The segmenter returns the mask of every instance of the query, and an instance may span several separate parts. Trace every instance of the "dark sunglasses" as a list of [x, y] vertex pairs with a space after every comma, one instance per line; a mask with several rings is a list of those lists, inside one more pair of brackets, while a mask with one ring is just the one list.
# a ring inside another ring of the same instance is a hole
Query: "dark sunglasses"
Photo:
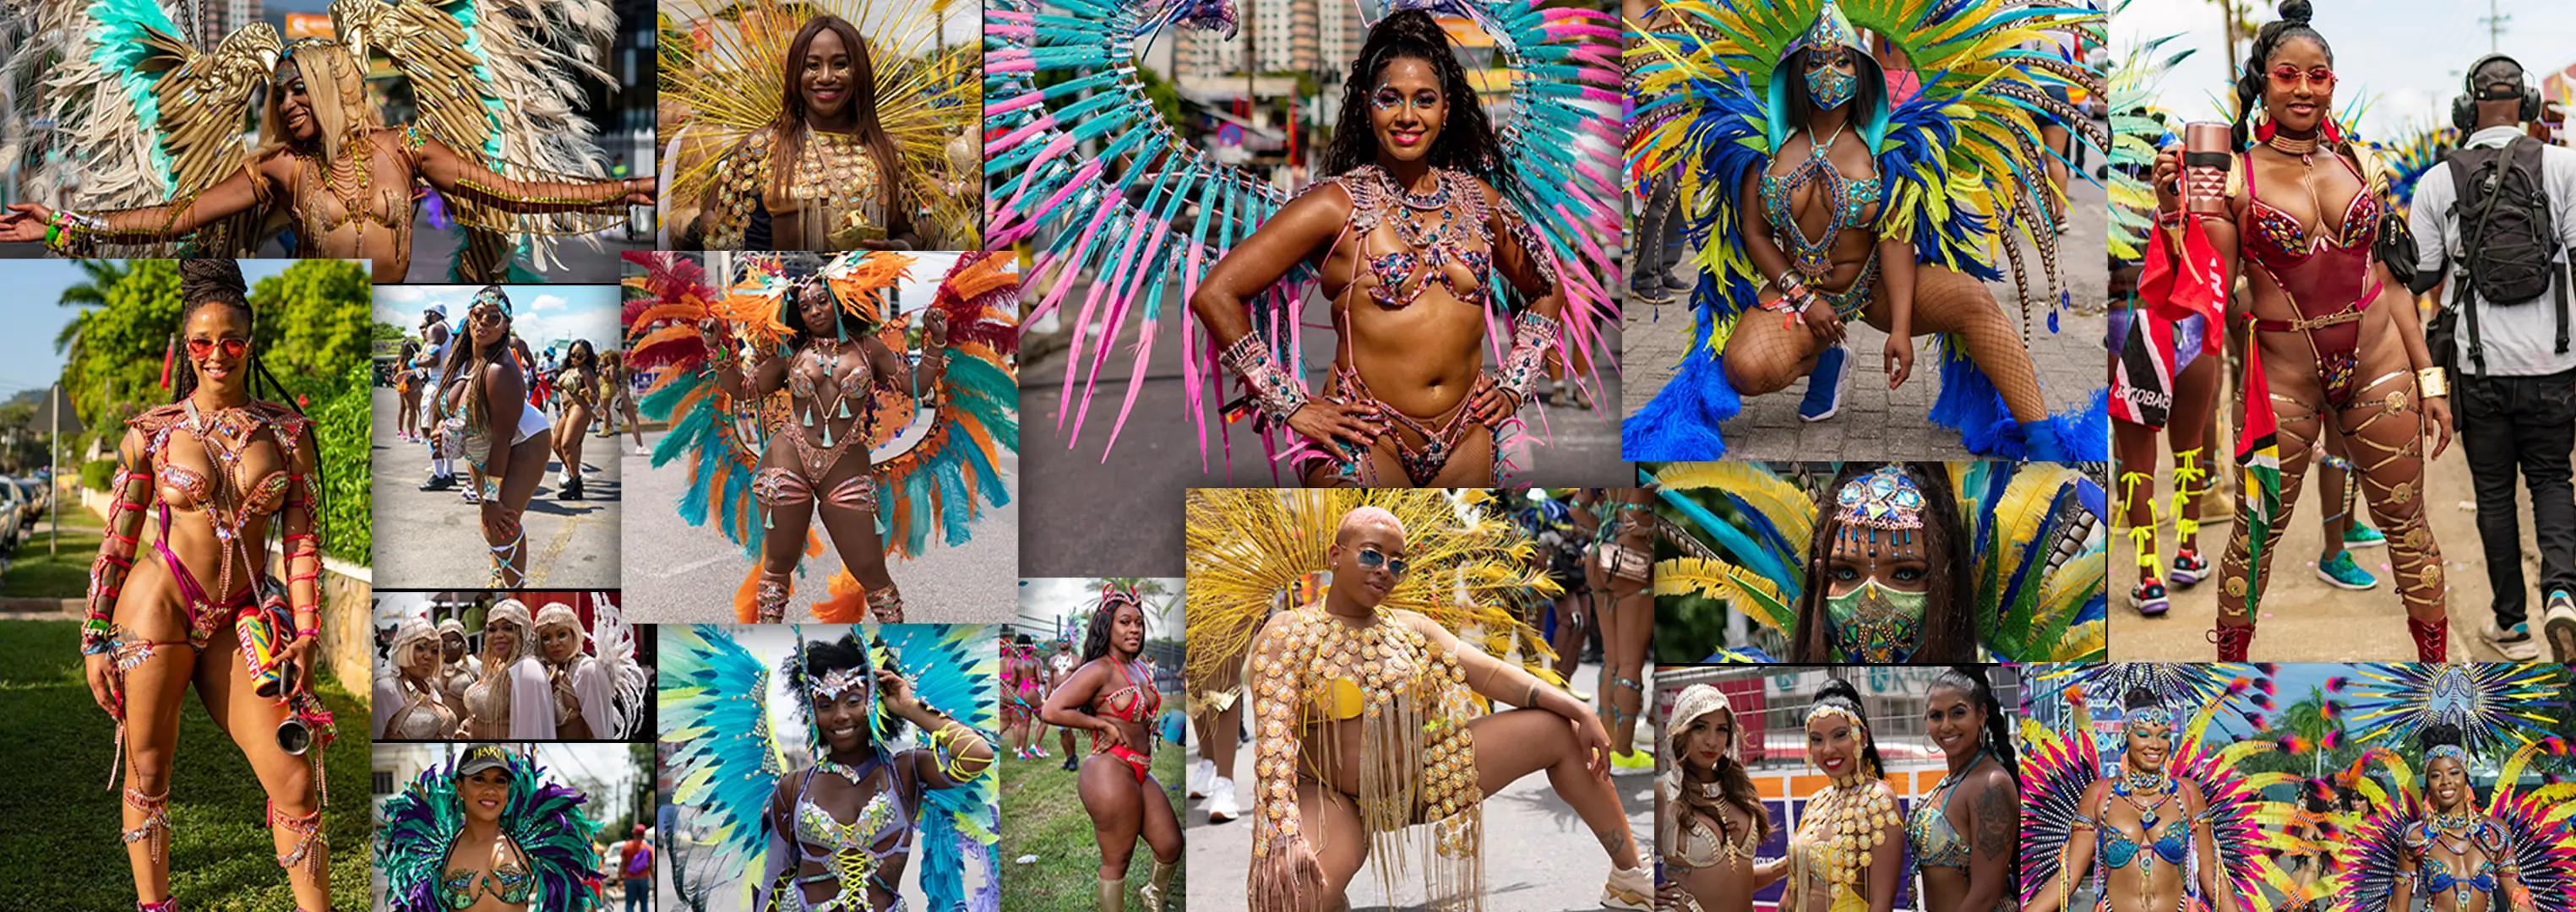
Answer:
[[1364, 547], [1358, 551], [1356, 558], [1359, 567], [1365, 570], [1384, 569], [1392, 577], [1400, 579], [1404, 576], [1409, 568], [1409, 562], [1403, 558], [1392, 558], [1373, 547]]
[[237, 337], [227, 337], [217, 340], [192, 338], [185, 341], [186, 349], [191, 359], [201, 359], [209, 356], [219, 346], [225, 355], [232, 358], [243, 358], [252, 346], [249, 339]]
[[468, 315], [469, 321], [480, 323], [497, 323], [502, 321], [505, 315], [500, 309], [492, 307], [481, 307], [470, 311]]

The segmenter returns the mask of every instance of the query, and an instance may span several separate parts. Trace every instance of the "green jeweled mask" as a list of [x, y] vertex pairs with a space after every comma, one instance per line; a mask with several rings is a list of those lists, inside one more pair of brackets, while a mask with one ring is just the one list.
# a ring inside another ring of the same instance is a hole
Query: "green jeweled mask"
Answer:
[[1826, 600], [1832, 642], [1838, 661], [1874, 664], [1905, 663], [1916, 650], [1929, 592], [1904, 592], [1885, 588], [1872, 579], [1852, 591], [1841, 595], [1829, 595]]

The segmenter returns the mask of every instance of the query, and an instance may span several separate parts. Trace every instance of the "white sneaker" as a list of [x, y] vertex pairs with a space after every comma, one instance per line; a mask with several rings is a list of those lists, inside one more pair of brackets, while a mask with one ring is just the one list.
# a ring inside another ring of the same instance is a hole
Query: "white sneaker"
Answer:
[[2576, 662], [2576, 599], [2561, 591], [2552, 591], [2548, 597], [2543, 615], [2542, 629], [2554, 655], [2554, 662]]
[[2481, 638], [2505, 658], [2514, 661], [2534, 661], [2539, 655], [2539, 645], [2530, 634], [2528, 623], [2518, 624], [2510, 630], [2500, 630], [2491, 617], [2484, 622], [2480, 631]]
[[1229, 821], [1240, 815], [1233, 780], [1219, 775], [1213, 780], [1210, 798], [1207, 803], [1208, 818], [1210, 823], [1221, 823]]
[[1208, 796], [1209, 788], [1216, 774], [1215, 764], [1209, 759], [1203, 758], [1193, 767], [1188, 784], [1188, 797], [1194, 799], [1204, 798]]
[[650, 455], [650, 451], [644, 447], [639, 445], [634, 447], [633, 451], [633, 455], [640, 457], [646, 457]]
[[1654, 884], [1649, 869], [1642, 866], [1634, 868], [1614, 868], [1602, 893], [1600, 904], [1606, 908], [1651, 912], [1654, 907]]

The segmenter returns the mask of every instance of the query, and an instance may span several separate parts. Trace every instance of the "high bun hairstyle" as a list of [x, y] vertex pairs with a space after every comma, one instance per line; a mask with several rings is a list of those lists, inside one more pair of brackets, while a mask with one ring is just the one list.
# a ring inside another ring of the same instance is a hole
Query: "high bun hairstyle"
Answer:
[[1460, 62], [1447, 34], [1430, 13], [1417, 9], [1396, 11], [1372, 26], [1345, 82], [1344, 97], [1325, 160], [1324, 175], [1339, 175], [1376, 161], [1379, 153], [1370, 118], [1370, 99], [1387, 64], [1398, 59], [1421, 59], [1433, 68], [1449, 112], [1426, 157], [1427, 164], [1471, 173], [1508, 196], [1512, 176], [1504, 166], [1498, 136]]
[[1862, 734], [1861, 758], [1869, 775], [1875, 777], [1884, 776], [1884, 763], [1866, 723], [1867, 713], [1859, 693], [1853, 684], [1839, 678], [1830, 678], [1818, 692], [1810, 706], [1839, 706], [1864, 721], [1859, 727]]
[[[1982, 738], [1986, 751], [1998, 761], [2014, 782], [2017, 794], [2022, 788], [2022, 779], [2015, 750], [2009, 732], [2009, 722], [1990, 682], [1990, 665], [1953, 665], [1936, 675], [1932, 683], [1932, 688], [1946, 688], [1959, 690], [1966, 694], [1971, 702], [1983, 707], [1987, 717]], [[2011, 858], [2012, 883], [2020, 883], [2020, 854], [2014, 853]]]
[[2144, 708], [2151, 708], [2161, 706], [2163, 702], [2153, 690], [2143, 687], [2133, 687], [2124, 692], [2122, 703], [2123, 711], [2133, 711]]
[[2313, 10], [2310, 0], [2285, 0], [2278, 7], [2279, 19], [2259, 28], [2234, 86], [2239, 109], [2230, 128], [2235, 148], [2242, 150], [2249, 147], [2251, 138], [2251, 117], [2258, 105], [2268, 78], [2266, 64], [2271, 55], [2287, 41], [2303, 38], [2314, 41], [2324, 49], [2330, 64], [2333, 58], [2331, 47], [2322, 34], [2310, 24]]
[[[184, 338], [188, 320], [203, 307], [220, 306], [237, 312], [255, 327], [255, 315], [247, 298], [248, 289], [237, 262], [229, 259], [188, 259], [177, 261], [182, 302], [173, 338]], [[252, 398], [259, 398], [259, 383], [264, 381], [274, 393], [274, 399], [301, 413], [292, 397], [260, 360], [258, 347], [254, 345], [249, 353], [247, 377]], [[188, 399], [198, 385], [195, 362], [182, 354], [179, 358], [184, 364], [172, 373], [172, 403]]]

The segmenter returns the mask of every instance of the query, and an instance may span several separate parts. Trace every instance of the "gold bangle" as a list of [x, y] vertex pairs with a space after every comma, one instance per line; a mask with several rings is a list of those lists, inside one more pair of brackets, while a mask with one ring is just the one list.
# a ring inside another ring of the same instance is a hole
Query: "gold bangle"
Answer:
[[2420, 398], [2446, 398], [2450, 392], [2446, 373], [2440, 367], [2417, 369], [2414, 375], [2418, 383]]

